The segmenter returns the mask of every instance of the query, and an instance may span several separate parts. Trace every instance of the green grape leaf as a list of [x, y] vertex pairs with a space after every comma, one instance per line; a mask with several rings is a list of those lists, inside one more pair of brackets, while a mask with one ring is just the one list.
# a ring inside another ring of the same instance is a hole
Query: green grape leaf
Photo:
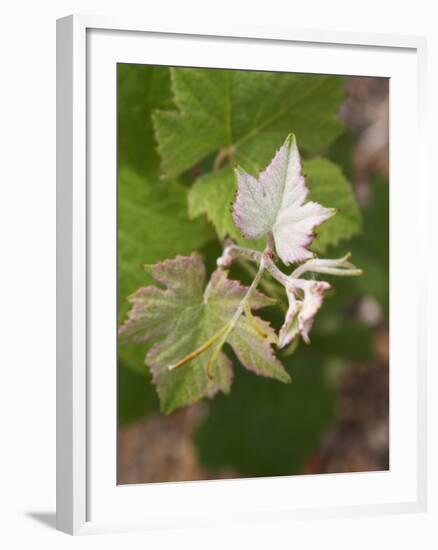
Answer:
[[117, 67], [117, 105], [118, 159], [119, 166], [129, 166], [141, 174], [149, 174], [158, 172], [159, 164], [159, 159], [156, 149], [156, 145], [153, 133], [151, 115], [152, 109], [168, 109], [173, 107], [172, 96], [170, 86], [170, 70], [166, 67], [155, 66], [147, 67], [142, 65], [119, 63]]
[[216, 230], [217, 235], [222, 242], [227, 236], [235, 240], [240, 242], [244, 239], [234, 223], [231, 213], [232, 204], [236, 195], [236, 187], [234, 174], [231, 168], [227, 167], [217, 172], [212, 172], [197, 179], [190, 189], [188, 197], [189, 203], [189, 216], [193, 219], [205, 214]]
[[207, 218], [215, 228], [217, 235], [222, 242], [228, 236], [240, 245], [260, 250], [264, 248], [266, 243], [266, 239], [252, 240], [245, 239], [234, 223], [231, 212], [232, 208], [232, 203], [236, 194], [235, 176], [231, 168], [227, 167], [220, 170], [206, 174], [198, 178], [190, 188], [188, 194], [188, 210], [190, 218], [193, 219], [205, 214]]
[[[207, 287], [205, 267], [199, 255], [193, 254], [187, 258], [182, 256], [146, 267], [155, 281], [164, 287], [151, 286], [140, 288], [130, 298], [133, 305], [128, 318], [119, 330], [121, 343], [154, 343], [146, 355], [146, 363], [150, 366], [160, 399], [162, 411], [168, 414], [179, 407], [193, 403], [204, 397], [210, 397], [220, 391], [228, 394], [232, 379], [232, 364], [227, 355], [220, 350], [211, 378], [206, 372], [214, 347], [210, 346], [177, 369], [169, 370], [169, 366], [176, 364], [212, 340], [230, 320], [247, 289], [238, 282], [228, 279], [226, 270], [215, 270]], [[244, 367], [260, 375], [278, 379], [283, 382], [290, 382], [289, 376], [274, 354], [271, 345], [276, 335], [270, 324], [251, 314], [251, 318], [241, 316], [235, 327], [226, 340]], [[250, 300], [250, 308], [255, 309], [271, 304], [272, 300], [257, 291]]]
[[336, 245], [339, 241], [349, 239], [361, 232], [362, 228], [362, 219], [360, 210], [355, 199], [351, 185], [344, 176], [339, 166], [326, 159], [316, 158], [303, 162], [303, 171], [310, 191], [309, 199], [323, 204], [327, 207], [336, 208], [338, 211], [336, 215], [315, 229], [316, 237], [310, 247], [318, 253], [324, 253], [328, 245]]
[[221, 170], [204, 175], [197, 179], [190, 189], [188, 195], [188, 206], [189, 216], [193, 219], [204, 214], [213, 225], [220, 240], [224, 240], [227, 235], [236, 240], [242, 236], [234, 223], [231, 213], [231, 206], [236, 194], [235, 178], [232, 169], [228, 167]]
[[[190, 220], [187, 211], [187, 189], [173, 181], [161, 181], [141, 177], [132, 170], [120, 168], [119, 172], [118, 185], [118, 316], [119, 322], [124, 318], [130, 306], [127, 297], [138, 288], [153, 281], [143, 269], [143, 264], [156, 262], [180, 254], [189, 254], [194, 250], [198, 250], [215, 237], [209, 226], [203, 219]], [[144, 370], [143, 359], [145, 351], [134, 347], [119, 347], [119, 357], [125, 366]]]
[[269, 162], [273, 151], [277, 150], [288, 133], [293, 132], [300, 137], [300, 143], [303, 150], [312, 153], [327, 145], [342, 132], [343, 126], [335, 115], [343, 96], [343, 78], [335, 76], [209, 69], [171, 68], [171, 77], [173, 97], [177, 110], [156, 110], [153, 115], [153, 122], [164, 172], [167, 176], [172, 177], [182, 173], [212, 153], [227, 154], [245, 169], [256, 171]]
[[187, 254], [202, 247], [214, 236], [205, 220], [189, 220], [187, 208], [187, 189], [173, 181], [160, 182], [141, 177], [132, 170], [122, 169], [119, 174], [118, 189], [118, 259], [119, 269], [118, 278], [121, 313], [124, 317], [128, 307], [127, 296], [152, 279], [146, 278], [142, 265], [154, 263], [177, 254]]

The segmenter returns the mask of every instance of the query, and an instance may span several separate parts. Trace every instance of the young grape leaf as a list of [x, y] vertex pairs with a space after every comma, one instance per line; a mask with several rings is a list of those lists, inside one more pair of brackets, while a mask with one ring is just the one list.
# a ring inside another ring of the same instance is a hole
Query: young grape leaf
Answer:
[[290, 134], [277, 152], [268, 167], [256, 179], [239, 167], [235, 169], [237, 180], [237, 195], [233, 207], [233, 219], [246, 238], [257, 239], [271, 232], [274, 238], [276, 251], [281, 259], [286, 265], [304, 260], [312, 257], [312, 253], [307, 248], [313, 240], [313, 228], [319, 225], [335, 214], [337, 210], [326, 208], [315, 202], [306, 202], [308, 191], [301, 169], [301, 162], [294, 135]]
[[[306, 177], [306, 183], [309, 188], [309, 198], [316, 202], [331, 206], [340, 206], [337, 215], [328, 220], [323, 224], [316, 228], [316, 236], [312, 244], [311, 248], [317, 252], [323, 253], [328, 245], [336, 245], [341, 240], [347, 240], [360, 233], [362, 226], [361, 213], [357, 205], [351, 186], [337, 165], [326, 159], [318, 158], [303, 162], [303, 171]], [[197, 179], [188, 192], [188, 210], [190, 218], [194, 219], [204, 214], [214, 227], [218, 236], [222, 241], [227, 235], [242, 246], [249, 246], [253, 248], [259, 248], [253, 240], [250, 245], [248, 240], [243, 238], [233, 221], [231, 211], [231, 206], [236, 194], [236, 185], [235, 176], [229, 167], [204, 175]]]
[[362, 217], [351, 186], [343, 174], [339, 166], [328, 160], [319, 157], [303, 162], [303, 169], [309, 189], [309, 199], [330, 207], [334, 207], [338, 210], [337, 215], [315, 229], [316, 236], [311, 246], [312, 250], [320, 253], [324, 253], [328, 245], [336, 245], [339, 241], [349, 239], [361, 232], [362, 228]]
[[[212, 274], [209, 284], [205, 287], [206, 278], [205, 267], [199, 255], [193, 254], [189, 257], [181, 256], [147, 267], [150, 274], [157, 282], [165, 287], [150, 286], [141, 288], [129, 298], [133, 305], [128, 320], [120, 327], [120, 343], [144, 343], [157, 340], [146, 356], [146, 363], [150, 366], [160, 399], [163, 412], [168, 413], [179, 407], [193, 403], [204, 397], [210, 397], [219, 391], [228, 393], [232, 378], [232, 367], [230, 359], [221, 351], [213, 368], [212, 377], [207, 376], [207, 368], [214, 346], [209, 347], [190, 361], [178, 368], [170, 371], [168, 367], [177, 363], [210, 341], [228, 322], [248, 289], [238, 282], [228, 279], [226, 271], [217, 270]], [[244, 367], [260, 375], [275, 378], [283, 382], [290, 382], [289, 376], [274, 354], [271, 346], [276, 334], [269, 324], [252, 314], [250, 319], [243, 315], [227, 338], [228, 343]], [[271, 304], [272, 300], [257, 291], [250, 300], [250, 308], [255, 309]]]
[[187, 68], [171, 68], [172, 92], [177, 111], [159, 110], [154, 113], [153, 120], [164, 172], [171, 177], [180, 174], [214, 152], [221, 152], [229, 155], [244, 168], [256, 171], [269, 162], [271, 152], [280, 146], [284, 138], [291, 130], [300, 136], [301, 147], [308, 152], [314, 152], [327, 145], [342, 132], [342, 123], [335, 117], [343, 96], [343, 79], [337, 76], [309, 75], [285, 73]]

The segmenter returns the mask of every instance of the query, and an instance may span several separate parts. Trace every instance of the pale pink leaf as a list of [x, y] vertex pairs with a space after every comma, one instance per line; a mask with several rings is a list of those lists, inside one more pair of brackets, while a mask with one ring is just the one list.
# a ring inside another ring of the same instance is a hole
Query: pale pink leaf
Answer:
[[286, 265], [311, 258], [312, 254], [308, 248], [314, 238], [313, 229], [335, 214], [336, 210], [324, 207], [315, 202], [306, 202], [308, 191], [301, 168], [300, 156], [294, 135], [290, 134], [275, 155], [270, 165], [256, 179], [241, 168], [236, 168], [237, 186], [237, 194], [233, 207], [233, 219], [246, 238], [257, 239], [271, 232], [274, 238], [276, 252]]

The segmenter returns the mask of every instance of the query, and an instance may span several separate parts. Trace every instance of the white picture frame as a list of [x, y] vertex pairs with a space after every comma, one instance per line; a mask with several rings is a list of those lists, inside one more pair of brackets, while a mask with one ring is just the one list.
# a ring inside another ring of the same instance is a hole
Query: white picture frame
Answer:
[[[177, 483], [117, 487], [115, 483], [116, 404], [115, 399], [116, 308], [115, 295], [116, 224], [115, 87], [115, 63], [120, 62], [246, 68], [386, 76], [391, 78], [391, 180], [397, 184], [391, 186], [391, 273], [405, 261], [404, 247], [425, 242], [426, 178], [424, 173], [425, 61], [425, 40], [417, 37], [354, 34], [262, 28], [180, 29], [178, 25], [156, 28], [134, 21], [88, 16], [70, 16], [57, 22], [57, 362], [57, 529], [73, 534], [169, 527], [213, 525], [223, 521], [232, 522], [326, 517], [426, 511], [426, 394], [425, 319], [419, 313], [426, 300], [425, 280], [420, 267], [425, 256], [423, 245], [412, 247], [410, 272], [398, 270], [397, 281], [391, 277], [391, 382], [390, 399], [391, 466], [388, 472]], [[419, 285], [406, 306], [397, 300], [414, 276]], [[412, 225], [407, 229], [403, 214], [409, 207]], [[106, 320], [97, 318], [105, 298]], [[404, 143], [400, 135], [410, 134], [412, 143]], [[288, 56], [291, 47], [296, 55], [292, 66]], [[330, 56], [320, 55], [329, 49]]]

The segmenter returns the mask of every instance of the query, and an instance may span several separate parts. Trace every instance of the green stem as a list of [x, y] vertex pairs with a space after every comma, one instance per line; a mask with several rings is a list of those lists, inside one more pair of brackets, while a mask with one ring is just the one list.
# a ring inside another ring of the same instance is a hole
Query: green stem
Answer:
[[224, 162], [227, 158], [231, 160], [233, 156], [234, 151], [232, 146], [229, 146], [231, 147], [221, 149], [218, 153], [214, 161], [213, 166], [213, 172], [215, 172], [219, 170], [222, 166]]
[[[272, 282], [272, 278], [269, 282], [264, 276], [260, 282], [260, 286], [270, 295], [274, 297], [275, 296], [280, 296], [279, 288]], [[256, 276], [257, 270], [254, 266], [246, 260], [242, 259], [239, 261], [239, 265], [250, 275], [252, 279]]]
[[240, 302], [232, 318], [226, 326], [226, 329], [220, 338], [219, 342], [215, 347], [210, 358], [207, 368], [207, 373], [210, 379], [212, 377], [212, 370], [219, 353], [231, 331], [233, 330], [244, 310], [245, 306], [249, 301], [253, 293], [256, 289], [262, 277], [265, 267], [265, 257], [262, 255], [258, 271], [247, 292]]
[[168, 366], [168, 370], [174, 370], [182, 366], [195, 358], [205, 351], [215, 343], [221, 336], [226, 330], [228, 325], [226, 325], [223, 327], [208, 340], [202, 345], [192, 352], [176, 363]]

